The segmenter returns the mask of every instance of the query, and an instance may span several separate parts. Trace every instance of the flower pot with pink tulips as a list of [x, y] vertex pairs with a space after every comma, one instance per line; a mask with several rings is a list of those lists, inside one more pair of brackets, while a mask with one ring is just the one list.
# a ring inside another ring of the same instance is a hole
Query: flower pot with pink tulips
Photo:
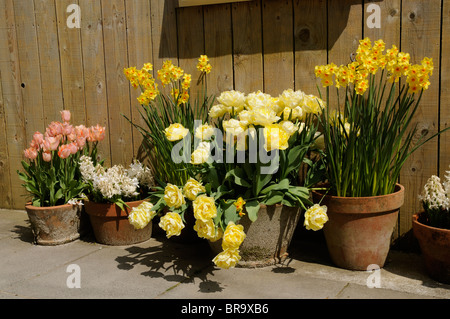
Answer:
[[24, 156], [26, 160], [22, 161], [23, 171], [18, 171], [19, 178], [23, 181], [23, 185], [31, 197], [25, 206], [30, 220], [36, 243], [46, 245], [55, 245], [71, 241], [78, 238], [83, 229], [81, 218], [82, 210], [80, 198], [82, 198], [86, 185], [82, 179], [79, 167], [79, 159], [83, 154], [91, 157], [93, 161], [97, 163], [97, 144], [105, 138], [105, 128], [98, 125], [89, 128], [83, 125], [74, 126], [70, 122], [71, 113], [67, 110], [61, 112], [62, 122], [53, 121], [49, 124], [44, 133], [35, 132], [28, 148], [24, 150]]

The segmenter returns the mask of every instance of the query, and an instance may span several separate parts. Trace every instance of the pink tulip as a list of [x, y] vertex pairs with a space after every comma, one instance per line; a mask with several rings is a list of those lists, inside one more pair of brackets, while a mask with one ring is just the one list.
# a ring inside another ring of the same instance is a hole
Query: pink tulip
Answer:
[[25, 150], [24, 149], [24, 154], [25, 158], [32, 160], [36, 159], [37, 155], [37, 150], [31, 147], [29, 148]]
[[105, 127], [101, 127], [98, 123], [96, 127], [92, 126], [90, 129], [90, 134], [88, 140], [89, 141], [93, 142], [98, 141], [102, 141], [105, 137]]
[[58, 156], [63, 159], [64, 159], [70, 156], [71, 155], [71, 151], [68, 144], [64, 144], [59, 147]]
[[51, 123], [46, 130], [46, 136], [52, 137], [56, 137], [63, 134], [63, 127], [61, 123], [59, 122], [51, 122]]
[[86, 142], [86, 138], [82, 137], [77, 137], [75, 141], [77, 145], [80, 150], [84, 148]]
[[44, 136], [43, 134], [39, 132], [35, 132], [33, 136], [33, 140], [36, 144], [36, 145], [40, 146], [43, 142], [44, 140]]
[[75, 142], [71, 142], [73, 143], [67, 144], [71, 154], [76, 154], [78, 151], [78, 146]]
[[60, 111], [61, 115], [63, 122], [67, 123], [70, 122], [71, 115], [70, 111], [66, 110]]
[[70, 136], [68, 135], [72, 134], [73, 130], [73, 126], [67, 123], [64, 123], [62, 127], [63, 127], [62, 133], [64, 134], [62, 135]]
[[52, 158], [52, 155], [50, 151], [44, 151], [42, 154], [43, 160], [46, 162], [50, 162]]
[[75, 132], [77, 136], [78, 139], [80, 137], [87, 138], [89, 137], [89, 129], [87, 128], [83, 125], [80, 125], [75, 127]]
[[53, 151], [57, 150], [60, 143], [60, 138], [58, 137], [46, 137], [42, 145], [43, 145], [44, 152], [45, 151]]

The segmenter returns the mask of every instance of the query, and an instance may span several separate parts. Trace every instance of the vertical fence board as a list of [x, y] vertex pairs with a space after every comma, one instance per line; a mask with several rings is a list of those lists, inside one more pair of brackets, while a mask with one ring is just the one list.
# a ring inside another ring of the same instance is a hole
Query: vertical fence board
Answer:
[[47, 125], [52, 121], [60, 121], [60, 111], [64, 109], [64, 105], [62, 93], [60, 58], [59, 57], [57, 24], [55, 2], [54, 0], [35, 0], [35, 11], [37, 30], [37, 35], [39, 50], [39, 56], [41, 80], [42, 92], [42, 101], [44, 109], [44, 124]]
[[[129, 66], [135, 66], [139, 69], [142, 68], [144, 63], [153, 63], [152, 31], [151, 22], [151, 15], [150, 0], [134, 0], [132, 1], [126, 1], [127, 22], [128, 56], [128, 62]], [[136, 107], [139, 107], [137, 99], [141, 93], [141, 89], [130, 88], [131, 108], [131, 120], [138, 125], [144, 125], [145, 123]], [[143, 148], [141, 148], [142, 140], [142, 136], [137, 129], [133, 127], [132, 130], [134, 155], [138, 157], [142, 161], [142, 157], [145, 153]]]
[[261, 1], [250, 1], [252, 2], [234, 3], [232, 7], [233, 51], [234, 59], [234, 88], [247, 94], [259, 90], [264, 91], [263, 72], [262, 38]]
[[26, 193], [16, 172], [18, 170], [22, 168], [20, 163], [23, 158], [23, 150], [27, 144], [24, 120], [23, 106], [20, 83], [21, 83], [18, 51], [13, 0], [0, 0], [0, 41], [3, 45], [0, 46], [0, 69], [3, 103], [3, 112], [5, 124], [7, 149], [8, 149], [7, 159], [9, 163], [2, 166], [5, 174], [9, 174], [11, 183], [10, 188], [11, 197], [7, 201], [0, 203], [1, 207], [19, 209], [23, 209], [25, 200], [24, 196]]
[[233, 89], [233, 66], [232, 43], [231, 4], [224, 4], [222, 5], [205, 6], [204, 11], [204, 21], [205, 43], [205, 53], [209, 58], [213, 68], [208, 77], [208, 94], [212, 94], [219, 95], [221, 92]]
[[103, 26], [102, 19], [101, 0], [80, 0], [79, 2], [82, 12], [81, 33], [83, 69], [85, 92], [86, 126], [94, 126], [98, 124], [106, 128], [106, 136], [104, 140], [98, 144], [98, 153], [101, 158], [105, 160], [105, 165], [111, 166], [110, 155], [110, 136], [112, 128], [109, 126], [107, 97], [106, 86], [105, 64], [103, 40]]
[[10, 166], [8, 154], [7, 131], [5, 117], [5, 107], [3, 98], [3, 94], [1, 76], [1, 71], [0, 74], [0, 203], [9, 209], [11, 206], [11, 183]]
[[198, 73], [196, 66], [200, 55], [204, 54], [204, 40], [203, 17], [203, 7], [199, 6], [195, 7], [177, 8], [177, 21], [178, 43], [179, 65], [184, 71], [192, 76], [191, 88], [190, 89], [191, 101], [195, 101], [199, 97], [200, 87], [196, 85]]
[[152, 33], [153, 55], [154, 73], [156, 77], [156, 71], [161, 68], [164, 60], [170, 60], [178, 62], [177, 25], [177, 21], [175, 4], [176, 0], [168, 0], [164, 1], [156, 0], [151, 0], [151, 17]]
[[[450, 60], [448, 56], [450, 49], [450, 2], [445, 0], [443, 10], [441, 54], [442, 54], [441, 77], [440, 108], [440, 129], [442, 130], [450, 126]], [[439, 137], [439, 173], [442, 179], [444, 178], [445, 172], [450, 170], [450, 132], [448, 131]]]
[[263, 0], [262, 4], [263, 8], [263, 41], [264, 63], [264, 91], [277, 97], [284, 89], [294, 89], [294, 83], [293, 29], [292, 8], [292, 1]]
[[58, 31], [61, 66], [62, 84], [64, 100], [64, 108], [72, 113], [71, 122], [76, 125], [84, 124], [86, 121], [84, 83], [81, 38], [80, 29], [76, 28], [69, 28], [66, 21], [71, 13], [67, 13], [68, 6], [72, 4], [78, 4], [78, 1], [68, 0], [58, 0], [56, 4], [58, 23]]
[[301, 0], [294, 0], [294, 30], [295, 52], [295, 89], [300, 90], [308, 94], [318, 95], [315, 79], [314, 69], [316, 65], [322, 65], [327, 63], [327, 4], [326, 0], [311, 0], [307, 1]]
[[22, 98], [24, 110], [26, 135], [25, 140], [29, 140], [35, 131], [42, 131], [44, 127], [43, 109], [42, 100], [42, 93], [39, 58], [39, 50], [37, 41], [36, 24], [34, 10], [34, 4], [32, 0], [24, 0], [22, 1], [14, 1], [14, 9], [16, 25], [16, 29], [19, 57], [22, 86]]
[[102, 7], [104, 27], [104, 39], [107, 93], [107, 97], [109, 113], [109, 127], [111, 143], [111, 162], [114, 164], [122, 164], [128, 166], [132, 159], [133, 155], [132, 130], [131, 125], [122, 115], [123, 114], [130, 118], [130, 86], [122, 71], [128, 64], [125, 5], [123, 0], [109, 0], [107, 1], [102, 1]]
[[[440, 30], [441, 0], [417, 1], [402, 1], [402, 28], [401, 51], [411, 53], [411, 63], [420, 63], [424, 56], [433, 58], [435, 69], [430, 80], [431, 84], [428, 90], [424, 92], [420, 105], [412, 124], [418, 126], [417, 140], [422, 133], [428, 132], [428, 136], [437, 132], [438, 126], [439, 77]], [[400, 181], [405, 186], [406, 194], [405, 201], [399, 221], [400, 233], [405, 234], [412, 228], [412, 215], [419, 210], [421, 205], [418, 200], [418, 195], [421, 191], [427, 179], [432, 175], [437, 173], [438, 151], [436, 138], [421, 147], [408, 159], [403, 168]]]

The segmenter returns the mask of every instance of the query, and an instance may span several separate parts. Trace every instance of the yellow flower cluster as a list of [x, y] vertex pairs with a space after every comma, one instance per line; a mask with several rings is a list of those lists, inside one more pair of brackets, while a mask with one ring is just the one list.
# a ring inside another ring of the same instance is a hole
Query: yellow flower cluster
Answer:
[[140, 87], [142, 92], [140, 96], [137, 98], [140, 104], [144, 105], [148, 104], [156, 98], [159, 93], [158, 86], [155, 80], [150, 72], [154, 69], [151, 63], [145, 63], [141, 70], [137, 70], [136, 67], [132, 67], [124, 69], [124, 73], [126, 77], [134, 88]]
[[[189, 99], [189, 91], [192, 78], [190, 74], [185, 73], [183, 69], [173, 64], [171, 60], [164, 61], [161, 69], [157, 71], [157, 77], [164, 87], [170, 85], [172, 98], [179, 105], [187, 103]], [[138, 99], [139, 103], [143, 105], [147, 105], [157, 97], [160, 93], [158, 89], [158, 86], [151, 72], [154, 66], [150, 63], [145, 63], [143, 67], [139, 70], [135, 67], [124, 68], [124, 73], [127, 78], [135, 89], [140, 87], [142, 92]], [[199, 63], [197, 67], [202, 73], [209, 73], [212, 68], [206, 55], [202, 55], [199, 59]]]
[[166, 237], [169, 238], [173, 236], [179, 236], [181, 233], [181, 231], [185, 226], [179, 214], [175, 212], [168, 212], [162, 217], [161, 217], [159, 225], [162, 229], [166, 231]]
[[306, 211], [304, 216], [305, 220], [304, 221], [304, 225], [307, 230], [311, 230], [316, 231], [322, 229], [324, 225], [328, 220], [327, 211], [327, 207], [325, 206], [320, 206], [319, 204], [315, 204], [312, 206], [307, 210]]
[[216, 256], [213, 261], [218, 267], [227, 269], [234, 267], [238, 263], [241, 258], [239, 254], [239, 248], [242, 243], [246, 237], [243, 225], [236, 225], [234, 222], [230, 221], [227, 226], [223, 234], [222, 241], [222, 247], [223, 251]]
[[256, 133], [255, 126], [259, 126], [264, 128], [264, 135], [266, 140], [265, 147], [267, 151], [278, 149], [286, 149], [288, 146], [288, 140], [294, 133], [300, 129], [300, 122], [305, 118], [307, 114], [320, 114], [325, 106], [324, 102], [316, 96], [306, 94], [300, 90], [296, 91], [289, 89], [282, 92], [277, 98], [261, 91], [253, 92], [247, 95], [235, 90], [222, 92], [217, 99], [219, 104], [213, 105], [208, 113], [211, 118], [220, 118], [229, 114], [232, 118], [222, 122], [225, 135], [225, 140], [228, 142], [237, 143], [237, 150], [245, 150], [247, 146], [247, 142], [246, 137]]
[[201, 72], [203, 72], [207, 74], [211, 72], [212, 67], [210, 63], [209, 65], [209, 60], [207, 56], [208, 55], [201, 55], [198, 60], [197, 69]]
[[189, 133], [189, 129], [185, 128], [182, 124], [178, 123], [174, 123], [165, 129], [165, 134], [168, 140], [174, 142], [182, 139]]
[[153, 205], [153, 204], [147, 201], [145, 201], [137, 207], [133, 207], [131, 212], [128, 217], [129, 223], [134, 226], [135, 229], [142, 229], [147, 226], [156, 214], [156, 211], [152, 211]]
[[369, 74], [375, 75], [379, 70], [387, 69], [388, 79], [391, 83], [396, 82], [403, 76], [406, 76], [406, 81], [409, 87], [409, 93], [416, 93], [423, 89], [426, 90], [430, 86], [429, 78], [432, 74], [433, 68], [433, 62], [431, 58], [425, 57], [420, 64], [411, 65], [409, 53], [399, 52], [398, 48], [394, 45], [383, 54], [385, 48], [385, 44], [383, 40], [377, 40], [373, 44], [369, 38], [365, 38], [361, 40], [356, 53], [355, 61], [347, 65], [342, 65], [338, 66], [333, 63], [326, 65], [320, 65], [315, 67], [315, 73], [316, 77], [321, 79], [322, 86], [326, 87], [335, 85], [335, 88], [346, 87], [352, 84], [356, 93], [362, 96], [369, 87]]
[[236, 207], [236, 211], [239, 215], [241, 217], [245, 215], [244, 211], [243, 213], [244, 205], [247, 203], [242, 199], [244, 198], [240, 197], [234, 202], [234, 204]]

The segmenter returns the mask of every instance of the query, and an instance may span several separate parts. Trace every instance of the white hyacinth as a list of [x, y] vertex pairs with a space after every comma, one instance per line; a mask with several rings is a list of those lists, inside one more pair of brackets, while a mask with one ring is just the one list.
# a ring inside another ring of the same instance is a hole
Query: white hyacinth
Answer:
[[434, 175], [432, 175], [428, 180], [424, 187], [423, 191], [421, 195], [419, 195], [419, 199], [425, 204], [427, 208], [432, 209], [443, 209], [448, 210], [450, 207], [450, 199], [448, 195], [449, 185], [449, 179], [444, 183], [446, 187], [443, 186], [439, 177]]
[[148, 168], [144, 168], [141, 163], [136, 161], [131, 165], [129, 169], [125, 169], [122, 165], [116, 165], [108, 169], [104, 169], [100, 164], [94, 167], [91, 158], [87, 156], [82, 156], [80, 159], [80, 169], [83, 180], [92, 184], [94, 190], [100, 192], [102, 196], [109, 199], [115, 196], [122, 196], [127, 198], [131, 198], [140, 194], [137, 191], [140, 185], [150, 185], [152, 182], [152, 177]]

